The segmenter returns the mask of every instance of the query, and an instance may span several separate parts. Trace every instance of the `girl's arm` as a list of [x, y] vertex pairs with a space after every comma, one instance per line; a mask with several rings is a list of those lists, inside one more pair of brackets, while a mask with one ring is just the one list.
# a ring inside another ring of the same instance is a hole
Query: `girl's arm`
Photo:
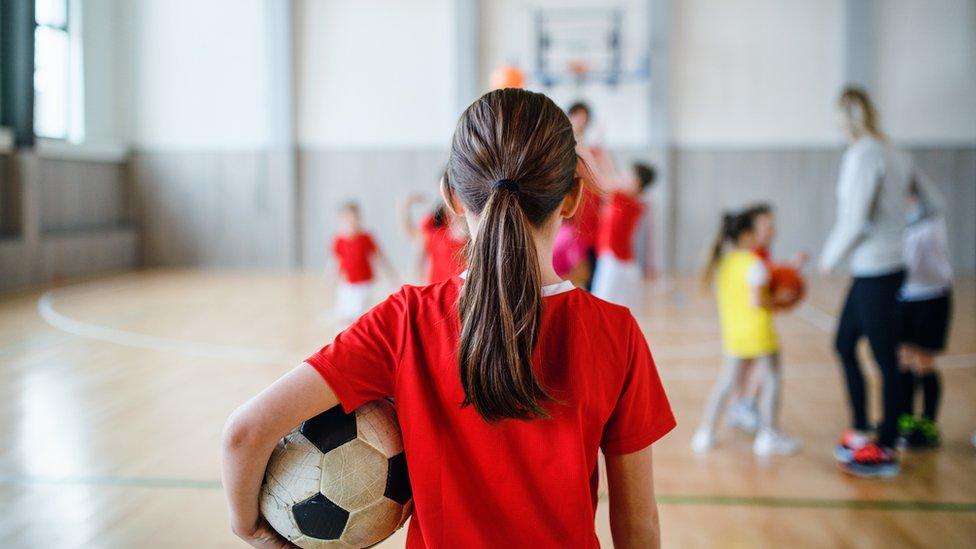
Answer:
[[655, 549], [660, 547], [660, 532], [657, 505], [654, 492], [652, 452], [652, 446], [633, 453], [621, 455], [606, 455], [606, 460], [609, 494], [609, 516], [613, 544], [616, 549], [628, 549], [632, 548]]
[[335, 406], [339, 400], [321, 376], [309, 365], [303, 364], [288, 373], [237, 409], [228, 420], [223, 433], [222, 452], [222, 473], [223, 485], [230, 509], [231, 528], [233, 532], [254, 547], [293, 547], [267, 524], [260, 515], [258, 498], [268, 460], [278, 440], [302, 422]]
[[411, 216], [411, 208], [416, 204], [424, 203], [424, 196], [417, 194], [407, 196], [404, 200], [400, 202], [398, 209], [398, 216], [402, 231], [411, 241], [418, 242], [422, 241], [423, 235], [414, 221]]
[[769, 292], [766, 287], [751, 287], [753, 305], [757, 307], [770, 309], [775, 311], [788, 310], [795, 304], [796, 294], [794, 290], [787, 288], [781, 288], [775, 293]]
[[398, 282], [400, 281], [399, 273], [385, 254], [381, 250], [377, 249], [374, 257], [381, 267], [387, 274], [390, 278], [391, 281]]
[[862, 238], [869, 223], [876, 197], [880, 189], [884, 166], [876, 153], [872, 156], [862, 154], [845, 159], [842, 165], [840, 180], [838, 186], [841, 191], [838, 197], [837, 216], [835, 223], [824, 245], [820, 258], [819, 269], [822, 274], [830, 274]]

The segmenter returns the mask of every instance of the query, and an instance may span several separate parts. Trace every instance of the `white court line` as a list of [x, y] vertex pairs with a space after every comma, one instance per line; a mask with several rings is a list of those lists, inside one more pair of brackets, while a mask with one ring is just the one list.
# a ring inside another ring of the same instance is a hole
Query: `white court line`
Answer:
[[796, 311], [797, 316], [805, 320], [814, 326], [826, 332], [833, 332], [837, 321], [836, 317], [819, 308], [812, 305], [805, 301]]
[[174, 352], [204, 358], [223, 359], [262, 364], [297, 364], [304, 360], [304, 356], [287, 352], [182, 340], [136, 333], [84, 322], [73, 319], [59, 313], [53, 307], [53, 291], [47, 291], [39, 298], [37, 308], [39, 315], [52, 327], [73, 335], [124, 346], [164, 352]]
[[[170, 352], [205, 358], [222, 359], [261, 364], [296, 364], [305, 359], [304, 355], [279, 351], [190, 341], [136, 333], [72, 319], [56, 311], [53, 306], [54, 294], [53, 290], [44, 293], [39, 299], [37, 307], [39, 315], [52, 327], [73, 335], [124, 346], [163, 352]], [[719, 341], [702, 342], [670, 345], [662, 344], [651, 345], [655, 356], [659, 361], [659, 368], [662, 378], [672, 380], [710, 381], [716, 377], [721, 359], [714, 348], [721, 345]], [[834, 362], [804, 364], [786, 364], [784, 374], [785, 379], [805, 379], [837, 376], [840, 368]], [[942, 369], [962, 369], [976, 367], [976, 353], [941, 356], [937, 365]], [[659, 359], [699, 357], [715, 363], [715, 367], [703, 368], [682, 368], [676, 371], [669, 371], [666, 364], [661, 364]], [[814, 308], [814, 312], [829, 317], [826, 313]]]
[[[836, 378], [842, 375], [839, 363], [832, 362], [812, 363], [795, 363], [783, 362], [783, 379], [801, 379]], [[666, 363], [655, 360], [662, 379], [671, 380], [694, 381], [710, 381], [715, 379], [719, 372], [721, 359], [714, 359], [715, 368], [681, 368], [670, 372]], [[951, 370], [966, 369], [976, 367], [976, 354], [961, 354], [939, 357], [937, 367], [941, 370]], [[876, 375], [876, 370], [865, 371], [865, 375]]]

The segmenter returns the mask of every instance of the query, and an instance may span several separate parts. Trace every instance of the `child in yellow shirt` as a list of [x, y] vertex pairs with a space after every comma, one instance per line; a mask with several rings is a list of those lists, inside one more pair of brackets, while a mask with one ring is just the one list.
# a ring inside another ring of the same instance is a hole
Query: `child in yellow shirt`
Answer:
[[716, 445], [716, 429], [719, 417], [725, 410], [731, 393], [749, 374], [755, 364], [760, 370], [762, 385], [759, 406], [759, 427], [753, 446], [756, 455], [789, 455], [799, 450], [800, 443], [778, 430], [778, 421], [781, 375], [779, 363], [779, 343], [773, 319], [773, 309], [792, 300], [791, 290], [786, 289], [774, 296], [769, 291], [769, 272], [762, 257], [755, 252], [757, 245], [755, 230], [756, 213], [754, 208], [748, 208], [742, 212], [725, 214], [703, 279], [706, 284], [714, 283], [718, 305], [725, 363], [706, 403], [704, 417], [691, 441], [694, 452], [706, 452]]

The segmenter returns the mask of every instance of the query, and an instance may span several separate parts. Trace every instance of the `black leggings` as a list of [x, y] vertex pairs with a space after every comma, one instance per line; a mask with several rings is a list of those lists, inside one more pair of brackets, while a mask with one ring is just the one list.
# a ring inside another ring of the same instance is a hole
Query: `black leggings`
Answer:
[[883, 418], [878, 434], [878, 444], [884, 447], [893, 447], [897, 433], [898, 416], [905, 412], [905, 400], [900, 389], [902, 378], [912, 375], [900, 372], [898, 356], [899, 327], [897, 301], [897, 293], [903, 282], [905, 274], [900, 271], [892, 274], [873, 277], [855, 277], [848, 293], [837, 331], [835, 347], [844, 368], [854, 429], [865, 431], [869, 429], [863, 375], [857, 354], [857, 345], [862, 336], [866, 336], [875, 360], [882, 374]]

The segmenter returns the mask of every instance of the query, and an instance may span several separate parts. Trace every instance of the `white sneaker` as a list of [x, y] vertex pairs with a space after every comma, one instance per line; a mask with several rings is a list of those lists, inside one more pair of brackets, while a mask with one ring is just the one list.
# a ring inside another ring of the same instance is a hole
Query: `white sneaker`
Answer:
[[716, 437], [714, 432], [704, 427], [699, 427], [694, 434], [691, 441], [691, 447], [694, 452], [699, 454], [706, 453], [716, 445]]
[[782, 455], [788, 455], [793, 454], [799, 451], [801, 446], [800, 442], [779, 431], [768, 430], [764, 430], [757, 435], [754, 442], [753, 449], [754, 454], [759, 456]]
[[725, 420], [727, 425], [749, 434], [755, 434], [758, 428], [759, 421], [758, 412], [754, 407], [749, 405], [747, 401], [739, 399], [732, 403], [727, 410]]

